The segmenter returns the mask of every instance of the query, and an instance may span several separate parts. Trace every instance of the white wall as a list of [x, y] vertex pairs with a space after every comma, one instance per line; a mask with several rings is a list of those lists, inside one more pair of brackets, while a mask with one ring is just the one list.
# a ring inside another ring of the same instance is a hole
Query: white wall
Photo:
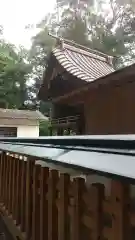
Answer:
[[17, 126], [17, 137], [39, 137], [39, 126]]
[[39, 137], [39, 121], [37, 120], [20, 119], [19, 119], [0, 119], [0, 127], [16, 127], [17, 129], [17, 137]]

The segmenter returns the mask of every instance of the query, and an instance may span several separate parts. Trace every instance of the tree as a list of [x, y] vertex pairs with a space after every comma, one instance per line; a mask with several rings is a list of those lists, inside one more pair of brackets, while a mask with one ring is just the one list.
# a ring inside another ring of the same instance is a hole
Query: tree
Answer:
[[134, 55], [132, 50], [134, 46], [135, 37], [134, 30], [135, 30], [134, 25], [134, 21], [135, 15], [132, 4], [128, 4], [123, 1], [123, 2], [118, 1], [110, 0], [108, 4], [108, 8], [107, 11], [104, 10], [102, 5], [104, 5], [106, 1], [100, 2], [100, 7], [99, 4], [97, 10], [98, 14], [93, 13], [89, 15], [88, 28], [89, 32], [92, 42], [92, 47], [111, 55], [116, 56], [120, 60], [116, 62], [117, 64], [116, 68], [117, 67], [119, 67], [128, 63], [132, 63], [133, 58], [134, 60]]
[[22, 55], [22, 48], [21, 50], [17, 50], [14, 45], [10, 44], [6, 42], [2, 39], [0, 42], [0, 100], [2, 103], [4, 99], [5, 104], [10, 108], [22, 108], [28, 100], [28, 91], [27, 84], [28, 76], [31, 71], [31, 67], [30, 65]]
[[[55, 43], [55, 40], [51, 38], [48, 34], [50, 32], [64, 38], [66, 38], [74, 41], [85, 46], [98, 50], [109, 55], [115, 56], [114, 67], [118, 68], [122, 66], [134, 62], [134, 51], [135, 33], [135, 15], [133, 5], [133, 3], [129, 3], [125, 1], [117, 0], [109, 0], [109, 2], [105, 0], [101, 0], [96, 2], [92, 0], [82, 0], [78, 1], [74, 0], [70, 1], [64, 0], [57, 0], [58, 5], [54, 12], [46, 16], [37, 26], [39, 31], [32, 39], [32, 45], [29, 56], [30, 57], [30, 61], [33, 66], [33, 70], [31, 76], [33, 80], [33, 85], [32, 87], [36, 97], [42, 78], [43, 71], [45, 70], [47, 63], [47, 57]], [[49, 112], [49, 107], [48, 102], [44, 104], [40, 103], [40, 108], [42, 112]], [[106, 10], [105, 8], [105, 4], [109, 4]], [[59, 22], [58, 19], [58, 11], [59, 13]], [[35, 103], [37, 100], [35, 97]]]
[[[96, 2], [96, 8], [93, 1], [80, 1], [81, 4], [76, 3], [74, 0], [71, 6], [71, 3], [69, 8], [64, 9], [61, 16], [61, 19], [58, 33], [59, 35], [75, 41], [84, 45], [100, 51], [109, 55], [117, 56], [117, 60], [114, 65], [117, 68], [125, 64], [131, 63], [134, 58], [134, 50], [133, 52], [135, 37], [134, 31], [135, 29], [135, 14], [133, 9], [133, 5], [114, 0], [110, 0], [110, 2], [102, 1]], [[61, 0], [57, 2], [59, 2], [67, 7], [67, 2]], [[107, 10], [104, 9], [105, 4], [109, 4]]]
[[90, 40], [88, 38], [88, 34], [86, 21], [81, 18], [81, 16], [76, 17], [71, 9], [68, 9], [64, 11], [62, 15], [62, 20], [61, 20], [59, 29], [57, 33], [58, 33], [58, 35], [64, 38], [71, 40], [73, 40], [78, 43], [85, 46], [91, 46]]
[[32, 39], [32, 46], [29, 53], [29, 60], [31, 63], [33, 67], [33, 68], [31, 76], [32, 80], [33, 80], [32, 91], [34, 91], [34, 96], [33, 100], [35, 103], [36, 105], [38, 102], [39, 106], [39, 110], [44, 114], [49, 114], [50, 105], [47, 101], [46, 103], [40, 102], [40, 104], [37, 98], [37, 94], [42, 80], [43, 73], [47, 63], [48, 54], [49, 54], [52, 48], [55, 44], [55, 40], [51, 38], [48, 34], [49, 30], [48, 32], [49, 25], [45, 23], [44, 27], [41, 22], [38, 26], [40, 29], [39, 33], [35, 36]]

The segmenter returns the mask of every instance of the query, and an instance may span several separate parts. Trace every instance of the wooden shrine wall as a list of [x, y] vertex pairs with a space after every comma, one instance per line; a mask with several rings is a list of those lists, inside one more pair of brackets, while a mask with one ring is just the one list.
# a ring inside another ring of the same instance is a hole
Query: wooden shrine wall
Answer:
[[134, 83], [130, 83], [120, 86], [100, 88], [96, 90], [95, 91], [94, 98], [89, 92], [85, 93], [84, 100], [85, 123], [86, 123], [85, 133], [88, 134], [131, 134], [135, 133], [135, 81]]

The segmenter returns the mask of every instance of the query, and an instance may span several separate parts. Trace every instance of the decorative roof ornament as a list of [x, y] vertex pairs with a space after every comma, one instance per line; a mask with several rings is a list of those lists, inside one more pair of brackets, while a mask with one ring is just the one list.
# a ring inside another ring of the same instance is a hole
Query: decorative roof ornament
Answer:
[[56, 39], [56, 43], [55, 47], [60, 46], [62, 49], [63, 47], [64, 39], [61, 37], [56, 36], [51, 34], [52, 33], [48, 33], [48, 35], [55, 39]]
[[107, 58], [108, 64], [111, 64], [109, 65], [113, 66], [113, 61], [114, 57], [112, 56], [108, 56]]

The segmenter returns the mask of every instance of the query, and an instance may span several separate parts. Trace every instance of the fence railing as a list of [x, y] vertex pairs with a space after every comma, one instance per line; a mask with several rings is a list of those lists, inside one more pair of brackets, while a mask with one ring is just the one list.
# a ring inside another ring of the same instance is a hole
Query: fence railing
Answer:
[[[114, 239], [119, 240], [135, 239], [135, 203], [134, 170], [135, 162], [134, 149], [129, 151], [126, 147], [124, 151], [121, 149], [110, 149], [111, 145], [108, 140], [108, 147], [101, 148], [99, 145], [100, 141], [97, 137], [98, 143], [98, 149], [93, 143], [92, 147], [69, 146], [49, 145], [49, 138], [37, 140], [36, 144], [31, 143], [36, 139], [11, 139], [1, 140], [0, 147], [1, 152], [0, 163], [0, 213], [8, 227], [16, 239], [49, 240], [85, 240], [89, 239], [94, 240], [110, 240]], [[57, 142], [56, 138], [52, 138], [52, 142]], [[80, 174], [84, 176], [80, 177], [75, 176]], [[74, 137], [71, 141], [75, 140], [78, 137]], [[127, 166], [128, 169], [121, 170]], [[88, 142], [88, 138], [83, 142]], [[73, 155], [75, 159], [72, 163]], [[74, 174], [70, 171], [74, 169]]]
[[77, 123], [77, 122], [80, 118], [80, 116], [78, 115], [74, 116], [69, 116], [61, 118], [56, 118], [51, 120], [51, 124], [52, 126], [55, 125], [66, 125], [70, 124]]

